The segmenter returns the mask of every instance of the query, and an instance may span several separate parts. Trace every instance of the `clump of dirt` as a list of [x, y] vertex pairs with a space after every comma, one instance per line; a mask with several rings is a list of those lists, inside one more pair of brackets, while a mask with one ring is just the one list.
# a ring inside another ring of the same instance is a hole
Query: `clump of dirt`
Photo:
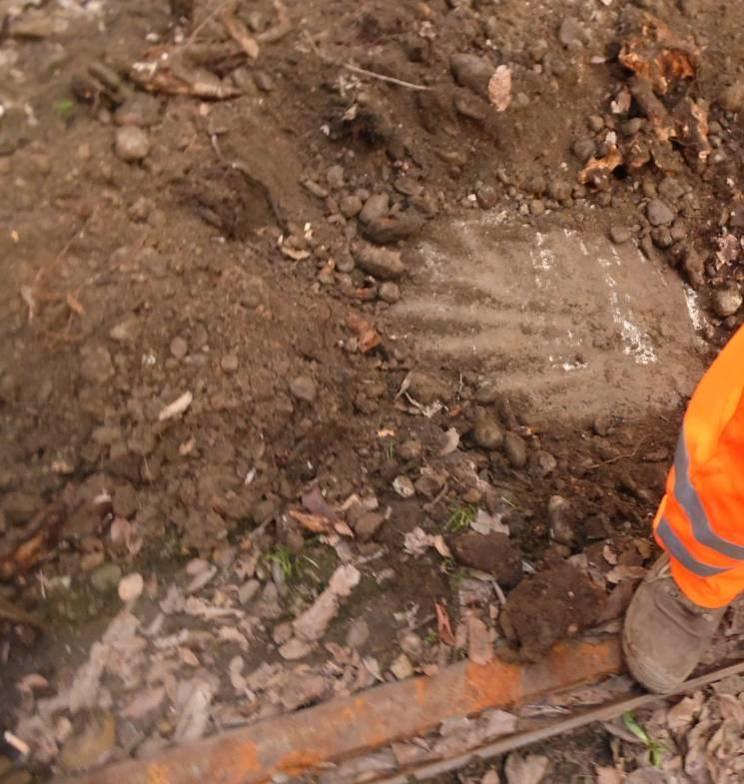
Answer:
[[585, 575], [566, 562], [524, 579], [510, 594], [500, 617], [500, 624], [508, 639], [517, 644], [521, 655], [530, 660], [536, 660], [558, 641], [567, 636], [574, 636], [593, 625], [601, 615], [604, 608], [605, 598], [604, 592]]

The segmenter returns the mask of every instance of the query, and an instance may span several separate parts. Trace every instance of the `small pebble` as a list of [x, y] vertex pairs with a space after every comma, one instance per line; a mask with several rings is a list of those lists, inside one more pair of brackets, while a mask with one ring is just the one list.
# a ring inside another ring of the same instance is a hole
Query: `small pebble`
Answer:
[[380, 287], [378, 292], [380, 299], [389, 304], [397, 303], [400, 299], [401, 294], [399, 286], [395, 283], [391, 281], [385, 281]]
[[118, 595], [122, 602], [129, 603], [137, 599], [142, 594], [144, 587], [144, 581], [142, 575], [138, 573], [133, 573], [123, 578], [119, 583], [118, 590]]
[[239, 362], [238, 358], [236, 354], [228, 354], [221, 358], [220, 365], [223, 371], [228, 374], [236, 372], [239, 366]]
[[313, 379], [307, 376], [298, 376], [290, 381], [290, 391], [295, 398], [304, 402], [310, 403], [314, 403], [317, 397], [317, 387]]
[[150, 141], [148, 133], [144, 130], [136, 126], [124, 126], [116, 129], [114, 145], [115, 153], [121, 160], [131, 163], [142, 161], [150, 153]]
[[649, 222], [654, 226], [666, 226], [672, 224], [675, 218], [675, 212], [663, 201], [659, 199], [652, 199], [648, 204], [646, 210]]
[[504, 448], [507, 458], [514, 468], [522, 468], [526, 465], [527, 459], [527, 445], [524, 439], [517, 434], [510, 432], [506, 434], [504, 441]]
[[627, 227], [623, 226], [613, 225], [610, 229], [610, 237], [613, 243], [618, 244], [623, 244], [628, 242], [631, 237], [631, 232]]
[[741, 290], [735, 287], [729, 287], [717, 290], [713, 293], [712, 298], [713, 308], [717, 316], [724, 318], [735, 315], [742, 306], [743, 298]]
[[179, 360], [184, 358], [188, 352], [188, 345], [186, 340], [179, 336], [175, 336], [170, 343], [170, 352], [173, 357]]

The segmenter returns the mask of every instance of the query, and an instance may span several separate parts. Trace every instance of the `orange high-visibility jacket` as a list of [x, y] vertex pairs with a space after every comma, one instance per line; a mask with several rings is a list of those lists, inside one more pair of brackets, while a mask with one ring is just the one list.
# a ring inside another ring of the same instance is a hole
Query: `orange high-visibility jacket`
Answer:
[[744, 591], [744, 326], [721, 352], [701, 381], [692, 398], [684, 418], [673, 467], [667, 480], [666, 493], [653, 524], [657, 541], [669, 553], [674, 579], [686, 596], [699, 605], [710, 608], [723, 607]]

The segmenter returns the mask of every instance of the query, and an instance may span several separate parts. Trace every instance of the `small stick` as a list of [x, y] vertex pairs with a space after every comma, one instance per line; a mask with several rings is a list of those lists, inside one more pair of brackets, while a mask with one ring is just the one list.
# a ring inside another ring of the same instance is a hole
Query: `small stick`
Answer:
[[413, 90], [420, 91], [430, 91], [431, 87], [398, 79], [346, 63], [340, 66], [354, 73]]

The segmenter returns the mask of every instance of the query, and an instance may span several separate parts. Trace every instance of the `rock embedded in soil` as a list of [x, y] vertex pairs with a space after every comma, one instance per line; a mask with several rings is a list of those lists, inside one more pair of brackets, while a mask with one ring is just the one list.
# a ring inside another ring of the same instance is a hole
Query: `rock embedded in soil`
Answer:
[[740, 112], [744, 106], [744, 81], [737, 81], [723, 90], [720, 94], [717, 101], [719, 105], [726, 111], [731, 112]]
[[370, 241], [380, 245], [392, 244], [408, 238], [417, 233], [423, 226], [425, 221], [419, 214], [412, 210], [402, 213], [392, 213], [370, 221], [360, 223], [360, 231], [363, 237]]
[[654, 226], [667, 226], [673, 223], [676, 216], [675, 212], [663, 201], [659, 199], [652, 199], [647, 206], [646, 211], [649, 222]]
[[508, 536], [502, 533], [492, 533], [484, 535], [473, 532], [465, 532], [449, 538], [448, 543], [457, 561], [468, 567], [492, 574], [496, 580], [502, 587], [509, 588], [515, 586], [520, 580], [522, 576], [522, 555], [517, 546], [512, 543]]
[[597, 151], [595, 141], [591, 138], [587, 137], [587, 138], [578, 139], [572, 146], [572, 152], [583, 165], [595, 156]]
[[418, 461], [421, 459], [423, 452], [423, 445], [419, 440], [411, 439], [404, 442], [398, 447], [397, 452], [401, 460], [406, 461]]
[[499, 449], [504, 443], [505, 437], [503, 429], [497, 421], [492, 417], [486, 415], [478, 416], [473, 432], [473, 437], [476, 444], [483, 449], [492, 450]]
[[43, 498], [37, 494], [18, 491], [11, 491], [2, 498], [2, 511], [9, 522], [14, 525], [22, 525], [28, 523], [45, 505]]
[[354, 526], [354, 531], [359, 541], [364, 542], [368, 541], [374, 537], [377, 532], [385, 522], [384, 516], [380, 513], [371, 511], [363, 514], [359, 517]]
[[289, 385], [292, 395], [298, 400], [309, 403], [314, 403], [317, 397], [317, 387], [313, 379], [307, 376], [298, 376], [291, 380]]
[[107, 563], [96, 569], [90, 576], [90, 580], [91, 584], [95, 590], [101, 593], [111, 592], [117, 589], [122, 576], [122, 570], [117, 564]]
[[735, 315], [742, 306], [743, 298], [741, 290], [737, 287], [727, 287], [713, 292], [712, 297], [712, 303], [715, 314], [721, 318], [725, 318]]
[[115, 372], [110, 353], [104, 348], [99, 346], [86, 349], [83, 350], [81, 369], [81, 374], [84, 380], [90, 383], [97, 384], [103, 384], [112, 378]]
[[625, 226], [613, 225], [610, 229], [610, 237], [613, 243], [618, 244], [623, 244], [628, 242], [631, 237], [631, 231]]
[[450, 61], [450, 67], [453, 75], [458, 84], [484, 97], [488, 96], [488, 84], [495, 71], [494, 66], [486, 59], [470, 53], [459, 53], [452, 55]]
[[358, 243], [353, 247], [352, 252], [356, 263], [359, 268], [378, 279], [386, 281], [392, 281], [400, 279], [405, 274], [405, 266], [402, 261], [400, 252], [367, 244]]
[[447, 402], [451, 400], [453, 395], [453, 391], [447, 382], [432, 373], [424, 371], [411, 371], [407, 377], [408, 383], [407, 393], [415, 400], [424, 405], [430, 405], [438, 401]]
[[238, 370], [239, 364], [239, 360], [236, 354], [231, 353], [221, 357], [220, 366], [223, 372], [230, 374], [234, 373]]
[[565, 16], [561, 24], [558, 33], [559, 40], [563, 46], [569, 49], [578, 49], [584, 46], [585, 40], [585, 34], [578, 20], [575, 17]]
[[388, 213], [390, 205], [390, 199], [387, 193], [380, 193], [369, 196], [359, 214], [359, 219], [361, 223], [369, 223], [383, 217]]
[[179, 360], [184, 358], [188, 352], [188, 345], [186, 340], [179, 336], [177, 336], [172, 339], [169, 347], [171, 355], [175, 358]]
[[351, 625], [346, 636], [346, 642], [347, 646], [356, 649], [362, 648], [366, 643], [370, 636], [370, 630], [366, 621], [362, 619], [355, 619]]
[[131, 126], [148, 127], [156, 124], [160, 118], [160, 103], [158, 99], [146, 93], [138, 92], [131, 95], [119, 106], [114, 114], [114, 123], [119, 126]]
[[386, 281], [380, 286], [378, 294], [380, 299], [388, 304], [394, 304], [400, 300], [401, 294], [399, 286], [395, 283], [391, 281]]
[[148, 133], [140, 127], [127, 125], [117, 128], [115, 135], [114, 146], [115, 154], [122, 160], [129, 163], [139, 162], [145, 159], [150, 151], [150, 141]]
[[550, 529], [550, 535], [553, 540], [568, 547], [575, 545], [577, 538], [576, 533], [575, 518], [571, 504], [563, 496], [555, 495], [550, 498], [548, 505], [548, 517]]
[[344, 217], [349, 218], [357, 216], [362, 210], [363, 205], [361, 199], [356, 195], [353, 194], [342, 197], [339, 201], [339, 210]]
[[515, 433], [510, 432], [506, 434], [504, 441], [504, 450], [507, 458], [514, 468], [520, 469], [526, 465], [528, 456], [527, 449], [527, 444], [523, 438]]

